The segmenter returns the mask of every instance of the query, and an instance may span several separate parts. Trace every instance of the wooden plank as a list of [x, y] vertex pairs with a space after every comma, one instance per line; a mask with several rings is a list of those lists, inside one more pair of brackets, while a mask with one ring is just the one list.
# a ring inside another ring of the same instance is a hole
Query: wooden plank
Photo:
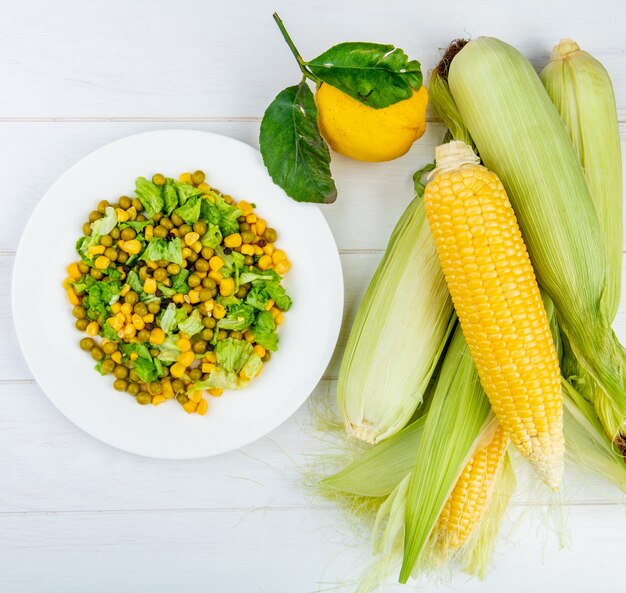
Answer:
[[105, 4], [79, 3], [68, 1], [46, 5], [34, 0], [25, 0], [12, 5], [9, 14], [0, 24], [0, 55], [7, 56], [0, 71], [0, 113], [3, 117], [148, 116], [258, 116], [281, 89], [299, 81], [299, 71], [270, 16], [277, 8], [305, 58], [311, 59], [335, 43], [348, 40], [376, 41], [395, 44], [422, 62], [425, 73], [435, 65], [448, 42], [460, 36], [496, 35], [521, 48], [539, 68], [545, 63], [552, 47], [561, 37], [572, 36], [604, 62], [615, 81], [621, 118], [626, 114], [626, 79], [621, 74], [625, 67], [624, 14], [620, 0], [603, 1], [594, 7], [591, 19], [587, 3], [533, 0], [521, 3], [496, 3], [486, 0], [469, 3], [459, 0], [447, 1], [444, 15], [437, 3], [382, 3], [371, 0], [302, 3], [291, 0], [219, 3], [190, 0], [177, 4], [112, 1]]
[[[352, 592], [371, 559], [366, 532], [345, 522], [337, 512], [312, 508], [295, 510], [239, 509], [214, 511], [110, 513], [50, 513], [0, 516], [0, 589], [12, 593], [84, 593], [167, 591], [238, 593], [247, 592], [287, 593], [302, 592]], [[568, 549], [558, 550], [554, 535], [535, 521], [525, 521], [524, 528], [500, 543], [495, 560], [495, 568], [485, 584], [457, 572], [451, 580], [446, 574], [430, 583], [427, 591], [442, 592], [453, 590], [469, 592], [499, 591], [525, 593], [529, 590], [577, 593], [618, 589], [624, 584], [617, 551], [626, 547], [622, 507], [591, 506], [569, 510], [567, 519], [572, 541]], [[390, 585], [383, 590], [397, 593], [413, 589]], [[510, 521], [503, 533], [510, 533]]]

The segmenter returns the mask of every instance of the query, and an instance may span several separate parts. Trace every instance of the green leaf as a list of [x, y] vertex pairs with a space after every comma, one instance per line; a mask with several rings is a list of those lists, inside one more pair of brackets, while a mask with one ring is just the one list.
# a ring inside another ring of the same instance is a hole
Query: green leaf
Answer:
[[137, 272], [135, 270], [131, 270], [128, 274], [126, 281], [130, 286], [132, 290], [140, 294], [143, 290], [143, 284], [140, 279]]
[[125, 356], [129, 356], [134, 353], [136, 353], [140, 359], [141, 358], [150, 360], [152, 358], [146, 345], [142, 343], [137, 342], [129, 343], [122, 342], [119, 347], [122, 352]]
[[304, 79], [299, 85], [286, 88], [274, 99], [265, 112], [260, 129], [260, 148], [264, 163], [273, 181], [295, 200], [303, 202], [330, 203], [335, 201], [337, 194], [336, 188], [330, 172], [330, 154], [328, 148], [320, 134], [317, 122], [317, 110], [312, 93]]
[[383, 108], [408, 98], [421, 87], [423, 81], [420, 64], [417, 60], [409, 61], [407, 56], [402, 50], [391, 45], [360, 42], [346, 42], [333, 47], [307, 63], [311, 71], [323, 81], [335, 87], [366, 105], [378, 109]]
[[[152, 359], [140, 358], [134, 361], [134, 368], [141, 380], [146, 383], [149, 383], [157, 380], [159, 373], [157, 367]], [[162, 366], [159, 367], [162, 369]]]
[[216, 224], [209, 223], [207, 232], [201, 237], [200, 241], [204, 247], [208, 247], [214, 249], [221, 244], [222, 238], [222, 234], [218, 225]]
[[197, 196], [191, 196], [184, 205], [174, 210], [174, 213], [181, 217], [188, 225], [191, 225], [198, 221], [201, 211], [201, 199]]
[[187, 294], [190, 288], [187, 283], [187, 279], [190, 274], [189, 270], [181, 267], [181, 271], [177, 274], [171, 277], [172, 283], [172, 288], [178, 292], [185, 294]]
[[162, 330], [167, 334], [171, 333], [175, 329], [176, 325], [176, 314], [177, 308], [174, 303], [170, 303], [163, 314], [160, 320], [160, 325]]
[[163, 195], [164, 205], [163, 210], [168, 217], [174, 209], [178, 207], [178, 197], [176, 188], [174, 180], [167, 178], [165, 184], [163, 187]]
[[183, 263], [181, 238], [177, 237], [169, 241], [155, 236], [148, 244], [141, 257], [147, 261], [154, 261], [165, 260], [182, 266]]
[[157, 358], [162, 361], [167, 363], [176, 362], [177, 358], [181, 352], [177, 345], [178, 335], [171, 334], [167, 336], [163, 344], [157, 346], [157, 348], [160, 352]]
[[215, 350], [218, 365], [226, 371], [238, 373], [244, 365], [249, 357], [253, 352], [253, 346], [245, 340], [226, 338], [226, 339], [218, 341]]
[[147, 214], [147, 218], [151, 218], [156, 213], [161, 211], [164, 205], [161, 188], [143, 177], [137, 177], [135, 192], [138, 198], [141, 202]]
[[258, 314], [255, 325], [251, 328], [256, 342], [268, 350], [273, 351], [277, 351], [278, 341], [278, 336], [275, 331], [276, 325], [271, 313], [264, 311]]
[[109, 206], [105, 210], [105, 215], [101, 218], [91, 223], [92, 235], [104, 236], [110, 233], [117, 223], [117, 217], [114, 208]]
[[102, 327], [102, 333], [103, 337], [109, 340], [114, 341], [119, 341], [119, 338], [116, 331], [109, 324], [105, 322]]
[[255, 311], [253, 307], [245, 304], [240, 304], [229, 307], [228, 315], [218, 321], [217, 326], [219, 328], [229, 330], [242, 331], [251, 326], [255, 319]]
[[202, 318], [198, 309], [194, 309], [190, 316], [183, 321], [178, 323], [178, 327], [181, 332], [185, 333], [188, 337], [192, 337], [194, 335], [198, 333], [203, 330]]
[[151, 220], [144, 221], [128, 221], [119, 223], [118, 226], [122, 231], [127, 228], [131, 228], [137, 232], [141, 232], [145, 226], [150, 225], [155, 223]]
[[187, 183], [178, 182], [174, 182], [175, 187], [178, 195], [178, 199], [181, 206], [186, 204], [189, 198], [195, 196], [199, 196], [203, 194], [203, 190], [199, 189], [192, 185]]

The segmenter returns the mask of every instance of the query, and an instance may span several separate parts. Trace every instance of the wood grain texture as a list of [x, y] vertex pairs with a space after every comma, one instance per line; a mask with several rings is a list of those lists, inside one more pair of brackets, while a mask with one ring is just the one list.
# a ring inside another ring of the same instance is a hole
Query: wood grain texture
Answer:
[[[336, 204], [323, 210], [340, 247], [346, 289], [345, 316], [337, 351], [309, 403], [269, 436], [237, 452], [211, 459], [175, 463], [146, 459], [117, 451], [85, 435], [55, 409], [35, 383], [18, 350], [10, 310], [11, 271], [21, 231], [37, 202], [54, 180], [85, 154], [126, 135], [162, 128], [191, 128], [219, 132], [258, 146], [258, 126], [265, 106], [283, 88], [298, 81], [298, 71], [270, 16], [278, 9], [304, 56], [311, 58], [338, 41], [365, 40], [395, 43], [430, 70], [451, 38], [494, 34], [514, 44], [540, 68], [557, 40], [570, 35], [605, 64], [615, 83], [623, 147], [626, 143], [626, 16], [621, 0], [606, 0], [597, 4], [567, 0], [512, 2], [448, 0], [444, 3], [362, 0], [303, 2], [296, 0], [183, 0], [174, 4], [165, 0], [57, 1], [4, 2], [0, 24], [0, 171], [3, 182], [0, 222], [0, 574], [0, 593], [98, 593], [147, 591], [305, 593], [354, 590], [355, 578], [371, 559], [366, 536], [329, 502], [316, 497], [307, 486], [335, 446], [315, 431], [313, 418], [334, 399], [340, 357], [358, 304], [381, 256], [392, 228], [412, 196], [411, 172], [430, 160], [444, 129], [430, 114], [427, 133], [406, 156], [390, 163], [362, 164], [333, 154], [332, 167], [340, 195]], [[572, 544], [559, 552], [541, 494], [526, 480], [521, 467], [520, 486], [510, 510], [493, 572], [485, 584], [469, 580], [458, 571], [430, 591], [516, 592], [565, 590], [576, 593], [623, 586], [625, 497], [596, 478], [567, 472], [563, 509]], [[622, 306], [614, 327], [626, 342], [626, 306]], [[41, 259], [46, 266], [44, 236]], [[408, 589], [388, 586], [393, 593]]]

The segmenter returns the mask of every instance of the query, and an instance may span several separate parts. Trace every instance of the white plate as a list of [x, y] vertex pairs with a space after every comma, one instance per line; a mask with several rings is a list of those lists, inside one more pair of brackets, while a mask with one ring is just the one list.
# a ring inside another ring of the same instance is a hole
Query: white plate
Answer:
[[[318, 206], [293, 202], [270, 180], [257, 150], [234, 139], [205, 132], [186, 130], [167, 130], [134, 135], [107, 145], [82, 159], [60, 178], [43, 197], [28, 222], [17, 253], [13, 281], [13, 312], [20, 345], [36, 381], [59, 410], [84, 431], [115, 447], [141, 455], [175, 459], [204, 457], [233, 450], [264, 436], [288, 418], [305, 401], [322, 376], [336, 344], [342, 316], [343, 288], [341, 266], [335, 241]], [[77, 259], [74, 246], [88, 214], [102, 198], [114, 201], [121, 195], [133, 193], [135, 177], [161, 172], [168, 176], [198, 169], [206, 171], [207, 182], [238, 200], [245, 199], [256, 204], [258, 211], [278, 233], [278, 245], [287, 252], [293, 266], [283, 282], [294, 303], [279, 331], [281, 345], [259, 377], [242, 391], [229, 391], [219, 398], [209, 397], [209, 410], [204, 417], [186, 414], [179, 405], [169, 402], [159, 407], [140, 406], [127, 394], [114, 391], [111, 378], [97, 375], [92, 358], [77, 346], [82, 334], [75, 329], [70, 307], [62, 286], [68, 263]]]

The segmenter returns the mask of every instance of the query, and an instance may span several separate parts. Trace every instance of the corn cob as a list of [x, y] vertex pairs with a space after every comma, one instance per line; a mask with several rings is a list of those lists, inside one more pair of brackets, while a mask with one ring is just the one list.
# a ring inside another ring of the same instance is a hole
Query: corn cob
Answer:
[[497, 426], [490, 441], [475, 452], [465, 466], [445, 504], [438, 520], [436, 530], [438, 547], [444, 556], [461, 547], [472, 534], [480, 522], [485, 511], [495, 484], [502, 469], [509, 440], [501, 426]]
[[562, 403], [559, 366], [539, 288], [512, 209], [505, 191], [496, 175], [478, 164], [478, 158], [466, 144], [456, 141], [436, 147], [437, 168], [425, 190], [426, 210], [441, 263], [468, 346], [476, 364], [482, 385], [502, 426], [523, 455], [530, 461], [541, 478], [553, 488], [557, 489], [561, 479], [563, 462]]
[[[499, 176], [512, 202], [540, 284], [556, 304], [562, 330], [568, 337], [576, 357], [610, 397], [619, 413], [626, 415], [626, 394], [624, 382], [626, 371], [626, 354], [610, 327], [602, 302], [606, 287], [606, 261], [601, 230], [582, 169], [562, 121], [531, 64], [514, 48], [494, 38], [479, 38], [468, 43], [446, 62], [447, 78], [455, 104], [486, 166]], [[432, 102], [437, 109], [437, 98], [431, 93]]]
[[351, 330], [340, 370], [337, 388], [338, 406], [348, 433], [366, 442], [375, 443], [389, 437], [404, 427], [423, 400], [424, 395], [453, 325], [453, 309], [426, 219], [423, 200], [418, 196], [407, 208], [395, 228], [386, 251], [361, 303]]

